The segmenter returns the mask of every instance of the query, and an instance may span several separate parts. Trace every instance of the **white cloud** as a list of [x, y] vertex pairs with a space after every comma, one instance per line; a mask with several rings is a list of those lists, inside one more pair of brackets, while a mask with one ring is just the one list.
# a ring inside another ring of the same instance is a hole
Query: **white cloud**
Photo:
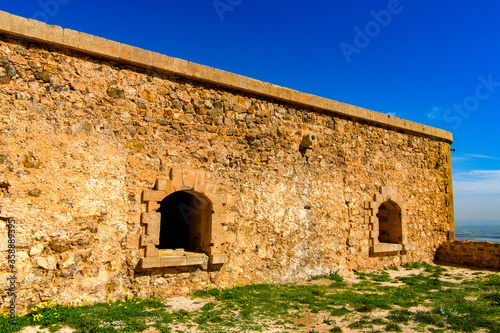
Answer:
[[452, 161], [455, 162], [467, 161], [471, 159], [466, 157], [460, 156], [461, 157], [453, 156], [452, 154]]
[[500, 158], [491, 156], [476, 154], [463, 154], [458, 156], [456, 155], [452, 155], [452, 161], [456, 162], [469, 161], [475, 159], [481, 159], [496, 160], [500, 160]]
[[459, 173], [454, 176], [454, 181], [453, 185], [455, 194], [466, 195], [485, 195], [500, 194], [500, 170], [471, 170], [473, 171]]
[[490, 156], [475, 154], [464, 154], [465, 157], [472, 158], [490, 159], [496, 160], [500, 160], [500, 158]]
[[396, 112], [391, 112], [387, 113], [387, 115], [392, 116], [396, 117], [394, 116], [396, 116]]

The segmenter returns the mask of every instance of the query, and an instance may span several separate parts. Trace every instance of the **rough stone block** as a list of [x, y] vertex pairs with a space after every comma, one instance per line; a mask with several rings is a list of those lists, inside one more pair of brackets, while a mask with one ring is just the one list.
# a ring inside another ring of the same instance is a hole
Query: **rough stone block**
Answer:
[[379, 243], [378, 245], [374, 245], [373, 248], [373, 252], [376, 253], [393, 252], [397, 252], [402, 250], [403, 248], [401, 244], [380, 243]]
[[172, 182], [174, 190], [175, 191], [180, 191], [183, 185], [183, 173], [181, 168], [172, 168], [170, 172], [170, 178]]
[[217, 214], [226, 214], [228, 209], [228, 208], [227, 204], [218, 202], [220, 203], [213, 203], [212, 206], [212, 210]]
[[292, 100], [292, 96], [294, 92], [294, 90], [287, 88], [283, 88], [283, 98], [287, 100]]
[[283, 94], [283, 88], [280, 86], [279, 86], [272, 84], [272, 96], [273, 96], [277, 98], [282, 98]]
[[312, 95], [304, 93], [299, 93], [298, 100], [299, 103], [305, 104], [309, 104], [310, 96]]
[[186, 254], [186, 265], [199, 265], [206, 269], [208, 266], [209, 257], [207, 255], [203, 254], [199, 253], [201, 254]]
[[0, 31], [6, 32], [10, 32], [11, 30], [11, 20], [13, 15], [3, 11], [0, 11]]
[[126, 240], [126, 248], [129, 249], [138, 249], [140, 245], [140, 239], [141, 235], [139, 234], [128, 234]]
[[52, 25], [46, 25], [45, 28], [45, 40], [48, 42], [56, 44], [62, 44], [63, 42], [63, 34], [64, 30], [60, 26]]
[[212, 254], [210, 257], [210, 264], [223, 264], [227, 262], [228, 261], [228, 257], [227, 254]]
[[154, 257], [159, 257], [159, 251], [156, 247], [155, 245], [147, 245], [146, 248], [145, 253], [145, 257], [149, 257], [147, 258]]
[[411, 251], [413, 250], [413, 246], [410, 244], [404, 244], [403, 246], [403, 250], [406, 251]]
[[64, 29], [63, 32], [63, 44], [69, 48], [78, 49], [79, 45], [79, 38], [80, 32], [69, 29]]
[[167, 181], [168, 183], [169, 179], [165, 177], [166, 178], [161, 178], [159, 177], [156, 181], [155, 186], [155, 190], [164, 191], [166, 191], [167, 185]]
[[148, 201], [147, 204], [147, 212], [156, 212], [161, 206], [159, 202], [155, 201]]
[[226, 204], [227, 202], [227, 194], [223, 194], [217, 193], [215, 194], [213, 194], [210, 199], [214, 205], [217, 204]]
[[296, 103], [301, 103], [303, 93], [300, 92], [295, 90], [292, 90], [290, 100], [291, 100]]
[[187, 263], [186, 256], [182, 255], [167, 255], [169, 256], [164, 256], [160, 257], [161, 259], [161, 267], [169, 267], [182, 266], [186, 266]]
[[200, 170], [197, 170], [196, 174], [196, 178], [193, 188], [194, 186], [194, 190], [201, 192], [203, 192], [204, 187], [205, 183], [205, 172]]
[[188, 62], [187, 67], [187, 71], [189, 76], [196, 78], [199, 78], [201, 75], [201, 65], [192, 62]]
[[157, 236], [159, 237], [161, 225], [161, 223], [157, 221], [155, 221], [147, 224], [146, 231], [149, 236]]
[[237, 86], [239, 88], [245, 90], [247, 90], [248, 84], [248, 78], [244, 76], [240, 75], [238, 75]]
[[142, 258], [141, 261], [141, 268], [144, 269], [154, 268], [161, 267], [161, 262], [160, 257], [148, 257], [146, 258]]
[[[220, 235], [224, 236], [225, 234], [224, 227], [223, 229], [223, 224], [219, 223], [214, 223], [212, 220], [211, 236]], [[226, 214], [222, 214], [220, 215], [224, 215]]]
[[107, 40], [106, 45], [107, 50], [106, 53], [107, 54], [111, 57], [118, 59], [120, 57], [122, 46], [123, 48], [123, 44], [120, 43], [115, 41], [109, 40]]
[[358, 111], [358, 107], [346, 103], [342, 103], [342, 109], [344, 114], [349, 116], [352, 117], [358, 118], [359, 116]]
[[183, 183], [182, 187], [187, 187], [194, 188], [196, 179], [196, 170], [186, 169], [183, 170], [183, 175], [182, 179]]
[[155, 212], [143, 212], [141, 215], [142, 219], [142, 223], [147, 225], [148, 224], [161, 224], [161, 213]]
[[381, 191], [382, 193], [395, 199], [396, 201], [397, 199], [397, 192], [395, 188], [391, 186], [382, 186]]
[[206, 195], [211, 199], [211, 194], [216, 192], [217, 187], [216, 184], [210, 182], [206, 182], [204, 186], [203, 193]]
[[347, 240], [347, 245], [350, 246], [355, 246], [357, 242], [355, 239], [349, 238]]
[[222, 71], [218, 69], [214, 69], [214, 71], [212, 73], [212, 81], [217, 83], [220, 84], [224, 81], [223, 79], [223, 75], [224, 75], [223, 71]]
[[161, 189], [164, 191], [169, 195], [173, 193], [175, 191], [174, 186], [171, 180], [167, 178], [166, 180], [165, 178], [165, 182], [162, 182], [158, 185], [163, 188], [165, 189]]
[[174, 70], [176, 73], [183, 74], [187, 74], [188, 72], [188, 61], [183, 60], [178, 58], [174, 58]]
[[356, 108], [352, 109], [353, 114], [358, 118], [363, 119], [369, 119], [369, 114], [370, 114], [374, 111], [371, 111], [367, 109], [359, 107], [354, 107]]
[[158, 246], [160, 243], [160, 235], [161, 234], [158, 233], [154, 234], [148, 235], [153, 245]]
[[141, 235], [140, 244], [141, 246], [146, 247], [151, 245], [154, 246], [158, 244], [155, 244], [155, 240], [157, 240], [153, 237], [148, 236], [150, 235]]
[[248, 90], [253, 91], [258, 93], [262, 92], [262, 81], [250, 78], [248, 80]]
[[228, 72], [224, 74], [224, 83], [228, 86], [232, 87], [236, 87], [238, 82], [238, 74]]
[[227, 239], [224, 233], [222, 232], [215, 232], [217, 233], [212, 233], [211, 238], [211, 242], [215, 245], [213, 246], [224, 244], [226, 243]]
[[81, 34], [79, 47], [97, 55], [105, 56], [109, 56], [108, 49], [108, 40], [98, 37], [94, 36], [90, 37], [87, 37], [92, 35], [86, 35], [84, 39], [83, 34]]
[[227, 194], [226, 199], [226, 203], [229, 207], [230, 206], [234, 204], [234, 198], [231, 194]]
[[164, 191], [146, 190], [144, 190], [143, 193], [143, 201], [147, 202], [148, 201], [156, 201], [158, 202], [163, 200], [167, 195], [168, 194]]
[[227, 213], [226, 216], [227, 216], [226, 219], [226, 224], [230, 224], [235, 222], [236, 220], [236, 213], [232, 212], [233, 213]]
[[89, 51], [95, 54], [94, 49], [94, 43], [97, 37], [86, 33], [81, 32], [80, 31], [79, 36], [78, 48], [85, 51]]
[[227, 232], [226, 235], [226, 241], [225, 243], [231, 244], [235, 244], [236, 242], [237, 237], [236, 233], [231, 232]]
[[214, 68], [207, 66], [202, 66], [200, 69], [200, 78], [203, 80], [211, 82], [213, 81], [212, 78], [213, 74], [215, 70]]
[[171, 72], [174, 70], [174, 58], [154, 52], [152, 52], [151, 55], [151, 62], [152, 66], [157, 67], [157, 68]]
[[272, 84], [267, 82], [262, 82], [262, 93], [268, 96], [272, 96]]
[[212, 225], [213, 227], [221, 225], [221, 226], [226, 224], [227, 222], [227, 214], [212, 214]]
[[152, 62], [151, 55], [151, 51], [145, 50], [141, 48], [133, 47], [132, 48], [132, 61], [135, 63], [149, 67], [151, 66], [151, 60]]
[[18, 16], [12, 15], [11, 17], [11, 21], [10, 32], [13, 34], [21, 36], [25, 36], [26, 34], [26, 19]]
[[42, 22], [36, 20], [30, 19], [25, 19], [25, 36], [29, 38], [32, 38], [39, 41], [45, 41], [45, 34], [46, 24]]
[[320, 108], [324, 108], [323, 101], [324, 98], [315, 95], [311, 95], [309, 99], [309, 104], [312, 106]]
[[133, 60], [133, 47], [128, 45], [122, 44], [122, 46], [120, 50], [120, 54], [119, 57], [120, 59], [128, 62], [132, 62]]
[[320, 102], [323, 108], [327, 110], [338, 112], [345, 114], [345, 103], [338, 102], [324, 98], [322, 98]]

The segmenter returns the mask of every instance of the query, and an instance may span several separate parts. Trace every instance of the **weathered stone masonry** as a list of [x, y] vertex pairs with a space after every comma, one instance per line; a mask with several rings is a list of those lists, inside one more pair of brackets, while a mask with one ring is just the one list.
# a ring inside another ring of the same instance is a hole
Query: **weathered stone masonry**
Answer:
[[[451, 133], [371, 111], [307, 94], [66, 29], [0, 12], [0, 181], [9, 185], [0, 195], [2, 213], [17, 220], [18, 303], [24, 307], [48, 299], [62, 303], [114, 299], [134, 294], [142, 296], [184, 294], [210, 284], [248, 283], [264, 279], [279, 282], [299, 281], [313, 275], [336, 271], [374, 268], [432, 259], [437, 247], [454, 236], [450, 149]], [[0, 221], [0, 285], [3, 303], [6, 299], [6, 225]]]
[[455, 264], [483, 268], [487, 268], [499, 270], [500, 268], [500, 243], [469, 241], [455, 241], [453, 242], [444, 242], [436, 251], [435, 258], [435, 262], [447, 264]]

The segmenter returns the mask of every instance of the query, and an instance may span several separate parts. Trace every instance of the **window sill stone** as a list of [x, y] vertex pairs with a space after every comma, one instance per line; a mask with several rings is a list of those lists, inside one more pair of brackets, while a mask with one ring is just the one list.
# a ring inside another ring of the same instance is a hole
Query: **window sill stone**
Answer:
[[381, 253], [394, 252], [398, 252], [403, 250], [403, 245], [401, 244], [384, 243], [380, 243], [380, 244], [372, 246], [372, 252], [375, 253]]
[[200, 266], [204, 269], [207, 269], [209, 264], [214, 265], [223, 264], [227, 262], [227, 254], [221, 254], [207, 255], [203, 253], [191, 252], [169, 251], [164, 251], [160, 250], [160, 255], [156, 257], [151, 257], [141, 258], [140, 267], [143, 269], [188, 266]]

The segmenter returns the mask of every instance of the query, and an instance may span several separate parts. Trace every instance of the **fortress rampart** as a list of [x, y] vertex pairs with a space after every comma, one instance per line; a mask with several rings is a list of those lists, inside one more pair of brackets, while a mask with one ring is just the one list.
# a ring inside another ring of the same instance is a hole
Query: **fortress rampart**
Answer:
[[[83, 299], [101, 301], [136, 294], [140, 296], [184, 294], [211, 284], [229, 285], [266, 280], [289, 282], [335, 271], [375, 268], [433, 259], [437, 248], [454, 237], [453, 200], [449, 132], [293, 90], [81, 33], [0, 12], [0, 174], [2, 215], [16, 220], [16, 261], [19, 305], [26, 306], [47, 300], [69, 303]], [[7, 289], [7, 224], [0, 220], [0, 290]]]

